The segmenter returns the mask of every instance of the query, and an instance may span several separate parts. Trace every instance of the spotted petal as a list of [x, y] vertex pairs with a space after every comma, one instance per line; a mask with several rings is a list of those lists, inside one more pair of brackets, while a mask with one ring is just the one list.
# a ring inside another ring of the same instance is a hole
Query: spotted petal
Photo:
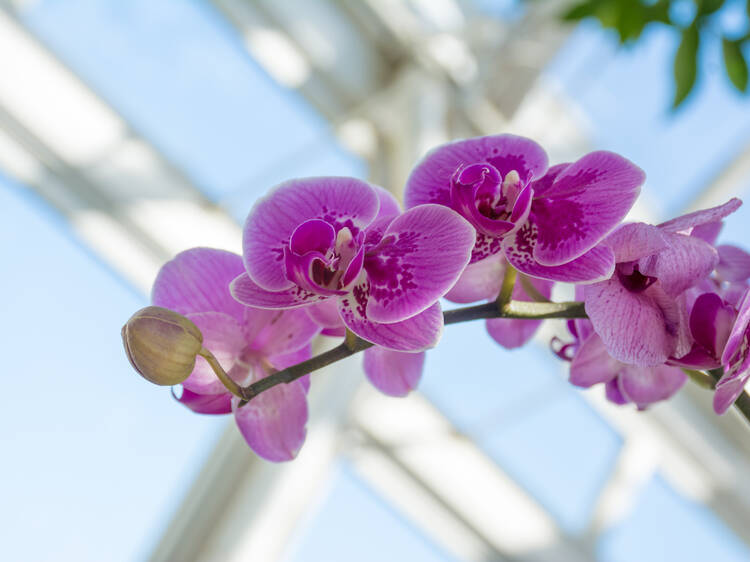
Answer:
[[261, 287], [270, 291], [280, 291], [291, 288], [292, 284], [285, 275], [283, 257], [283, 251], [295, 229], [306, 220], [321, 219], [333, 225], [337, 230], [345, 226], [350, 228], [355, 235], [373, 221], [379, 210], [379, 199], [374, 189], [366, 183], [352, 178], [336, 177], [319, 177], [292, 180], [278, 185], [265, 197], [257, 202], [247, 218], [243, 232], [243, 256], [246, 269], [253, 281]]
[[527, 138], [511, 135], [495, 135], [453, 142], [437, 147], [430, 152], [417, 164], [407, 181], [405, 193], [405, 203], [407, 208], [427, 203], [434, 203], [447, 206], [451, 205], [450, 191], [451, 179], [459, 167], [474, 163], [490, 163], [504, 176], [512, 170], [517, 171], [523, 184], [534, 178], [541, 178], [547, 169], [547, 156], [543, 149], [535, 142]]
[[232, 406], [239, 429], [251, 449], [264, 459], [275, 462], [287, 461], [295, 458], [305, 440], [308, 411], [305, 384], [299, 380], [288, 384], [280, 384], [258, 395], [242, 407], [238, 407], [240, 401], [236, 397], [232, 399]]
[[389, 225], [381, 242], [374, 248], [368, 249], [364, 265], [369, 283], [369, 298], [367, 306], [367, 316], [371, 321], [385, 323], [397, 322], [408, 318], [430, 307], [453, 286], [468, 263], [474, 240], [474, 230], [468, 222], [451, 209], [437, 205], [422, 205], [407, 211], [398, 217]]
[[294, 285], [290, 288], [278, 291], [271, 291], [264, 289], [254, 282], [247, 273], [242, 273], [231, 282], [229, 288], [232, 297], [243, 305], [266, 309], [291, 309], [310, 305], [324, 300], [329, 297], [311, 292]]
[[364, 351], [363, 368], [368, 379], [380, 391], [391, 396], [404, 396], [416, 388], [421, 377], [425, 359], [425, 353], [407, 353], [394, 351], [377, 346], [375, 346]]
[[442, 331], [443, 319], [440, 307], [437, 303], [420, 313], [403, 321], [386, 324], [374, 322], [367, 317], [367, 309], [369, 294], [366, 283], [357, 286], [353, 292], [339, 300], [339, 312], [346, 326], [358, 336], [377, 345], [397, 351], [422, 351], [435, 346], [439, 340]]
[[245, 307], [232, 298], [229, 289], [230, 282], [244, 271], [241, 256], [227, 251], [207, 248], [194, 248], [180, 253], [160, 269], [152, 289], [152, 304], [173, 310], [182, 314], [194, 312], [221, 312], [229, 315], [239, 321], [243, 319]]
[[545, 266], [538, 263], [533, 256], [533, 251], [536, 244], [536, 226], [531, 220], [514, 234], [504, 239], [503, 248], [506, 258], [510, 264], [520, 271], [530, 276], [555, 281], [575, 283], [590, 283], [607, 279], [613, 275], [615, 263], [614, 255], [611, 249], [605, 245], [596, 246], [581, 256], [565, 264], [557, 266]]
[[668, 248], [667, 236], [660, 228], [644, 223], [630, 223], [619, 227], [605, 239], [604, 243], [613, 249], [616, 263], [621, 263], [635, 261], [645, 257], [650, 256]]
[[534, 200], [531, 212], [535, 217], [538, 230], [534, 257], [541, 265], [552, 266], [564, 264], [582, 255], [597, 245], [627, 214], [637, 197], [645, 177], [643, 171], [629, 161], [611, 152], [600, 151], [591, 153], [565, 168], [555, 179], [552, 185], [542, 197]]

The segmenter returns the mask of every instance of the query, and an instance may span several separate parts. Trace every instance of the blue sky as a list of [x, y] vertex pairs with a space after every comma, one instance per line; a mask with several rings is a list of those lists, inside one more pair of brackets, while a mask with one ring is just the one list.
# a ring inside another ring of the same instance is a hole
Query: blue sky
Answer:
[[[1, 284], [7, 298], [0, 332], [6, 353], [5, 397], [0, 433], [6, 459], [0, 467], [0, 502], [13, 508], [0, 511], [0, 524], [7, 533], [3, 548], [9, 559], [58, 560], [134, 560], [147, 555], [199, 468], [224, 422], [191, 414], [172, 402], [167, 390], [153, 387], [133, 374], [122, 353], [119, 332], [122, 322], [147, 301], [79, 244], [65, 222], [28, 191], [0, 174], [1, 248], [8, 267]], [[76, 72], [211, 197], [241, 221], [255, 198], [271, 185], [290, 176], [331, 174], [366, 175], [366, 166], [340, 149], [322, 118], [295, 94], [274, 84], [244, 50], [240, 36], [205, 2], [43, 0], [29, 5], [22, 18]], [[569, 533], [582, 530], [619, 450], [621, 439], [560, 376], [560, 365], [538, 350], [506, 352], [493, 345], [479, 324], [450, 328], [441, 347], [430, 354], [422, 391], [547, 509]], [[750, 102], [733, 92], [718, 72], [702, 80], [694, 96], [677, 115], [667, 112], [672, 90], [668, 70], [676, 38], [656, 28], [635, 48], [616, 49], [609, 35], [584, 24], [547, 69], [593, 125], [594, 146], [620, 151], [648, 171], [647, 193], [664, 216], [678, 212], [719, 169], [750, 140]], [[377, 559], [407, 554], [417, 562], [449, 559], [375, 494], [343, 462], [328, 482], [329, 493], [287, 555], [293, 561], [351, 560], [368, 536], [368, 528], [350, 527], [345, 541], [332, 540], [355, 513], [390, 539], [367, 551]], [[749, 555], [730, 533], [702, 507], [689, 503], [658, 479], [642, 492], [633, 515], [605, 536], [599, 548], [603, 560], [657, 560], [667, 536], [686, 544], [683, 561], [702, 552], [723, 552], [727, 561]], [[736, 220], [727, 230], [727, 238], [747, 239], [746, 221]], [[717, 52], [706, 52], [705, 64], [715, 67]], [[649, 521], [661, 521], [660, 534], [649, 533]], [[468, 347], [481, 350], [467, 359], [461, 352]], [[683, 529], [701, 528], [686, 541]]]

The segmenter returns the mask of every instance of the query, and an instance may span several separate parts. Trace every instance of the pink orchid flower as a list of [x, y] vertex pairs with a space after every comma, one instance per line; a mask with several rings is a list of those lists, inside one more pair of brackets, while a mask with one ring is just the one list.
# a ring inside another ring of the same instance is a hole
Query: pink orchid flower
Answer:
[[[310, 341], [321, 329], [302, 311], [271, 311], [247, 307], [236, 301], [229, 292], [229, 283], [245, 270], [241, 256], [226, 251], [204, 248], [196, 248], [181, 253], [162, 267], [153, 286], [152, 297], [153, 304], [174, 310], [188, 317], [202, 332], [204, 346], [212, 352], [230, 377], [239, 384], [246, 385], [265, 377], [271, 372], [303, 361], [311, 356]], [[239, 399], [230, 394], [204, 359], [198, 356], [193, 373], [182, 383], [183, 389], [179, 401], [195, 412], [209, 414], [222, 414], [234, 411], [235, 420], [245, 440], [259, 456], [272, 461], [285, 461], [294, 458], [304, 442], [308, 412], [306, 396], [309, 388], [309, 375], [291, 383], [272, 387], [239, 409]]]
[[476, 232], [471, 262], [477, 262], [503, 251], [509, 262], [518, 270], [534, 277], [565, 282], [591, 282], [608, 278], [614, 266], [614, 258], [610, 249], [599, 244], [627, 213], [635, 201], [645, 177], [642, 171], [629, 161], [613, 153], [602, 151], [590, 153], [574, 163], [556, 165], [548, 170], [547, 155], [539, 145], [530, 139], [511, 135], [496, 135], [448, 143], [433, 150], [416, 166], [408, 180], [405, 195], [407, 208], [434, 202], [456, 210], [472, 224]]
[[469, 260], [474, 238], [474, 230], [458, 213], [439, 205], [422, 205], [401, 214], [396, 200], [383, 189], [352, 178], [328, 177], [292, 180], [278, 186], [267, 196], [256, 203], [245, 224], [243, 242], [245, 271], [232, 282], [231, 291], [235, 298], [246, 305], [269, 309], [289, 309], [308, 306], [328, 300], [334, 301], [345, 326], [363, 339], [396, 351], [420, 351], [436, 345], [442, 331], [443, 321], [438, 300], [453, 286]]

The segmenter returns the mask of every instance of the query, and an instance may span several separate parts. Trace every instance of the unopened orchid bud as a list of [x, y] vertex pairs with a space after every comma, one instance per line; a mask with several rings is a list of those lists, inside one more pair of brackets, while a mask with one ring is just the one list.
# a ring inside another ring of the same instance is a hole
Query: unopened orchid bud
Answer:
[[122, 328], [123, 343], [129, 360], [138, 373], [151, 382], [160, 385], [174, 385], [183, 382], [193, 371], [197, 355], [202, 347], [203, 337], [196, 325], [184, 316], [165, 308], [150, 306], [136, 312]]

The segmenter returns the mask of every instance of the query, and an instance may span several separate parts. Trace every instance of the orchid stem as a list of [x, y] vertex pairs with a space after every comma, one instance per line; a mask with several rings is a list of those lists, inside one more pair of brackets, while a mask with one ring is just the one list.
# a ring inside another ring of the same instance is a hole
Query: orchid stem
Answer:
[[[571, 318], [586, 318], [583, 303], [579, 302], [547, 303], [538, 303], [518, 301], [509, 301], [500, 309], [497, 302], [493, 302], [450, 310], [443, 312], [445, 326], [479, 319], [502, 318], [532, 319]], [[241, 389], [239, 394], [232, 392], [244, 400], [238, 405], [240, 407], [259, 394], [281, 383], [290, 383], [308, 374], [353, 355], [375, 345], [347, 330], [344, 342], [332, 349], [300, 363], [276, 372]], [[219, 369], [224, 372], [216, 361]], [[224, 381], [217, 371], [220, 379]]]
[[202, 347], [198, 354], [205, 359], [224, 386], [234, 395], [241, 399], [246, 399], [243, 389], [240, 385], [230, 378], [226, 372], [221, 366], [216, 358], [211, 351], [204, 347]]
[[716, 380], [709, 374], [702, 371], [685, 368], [682, 368], [682, 371], [695, 383], [699, 386], [706, 389], [714, 389], [716, 384]]
[[517, 273], [516, 269], [509, 264], [506, 264], [506, 267], [499, 295], [496, 300], [496, 304], [497, 308], [500, 312], [504, 312], [511, 300], [513, 290], [515, 285]]

